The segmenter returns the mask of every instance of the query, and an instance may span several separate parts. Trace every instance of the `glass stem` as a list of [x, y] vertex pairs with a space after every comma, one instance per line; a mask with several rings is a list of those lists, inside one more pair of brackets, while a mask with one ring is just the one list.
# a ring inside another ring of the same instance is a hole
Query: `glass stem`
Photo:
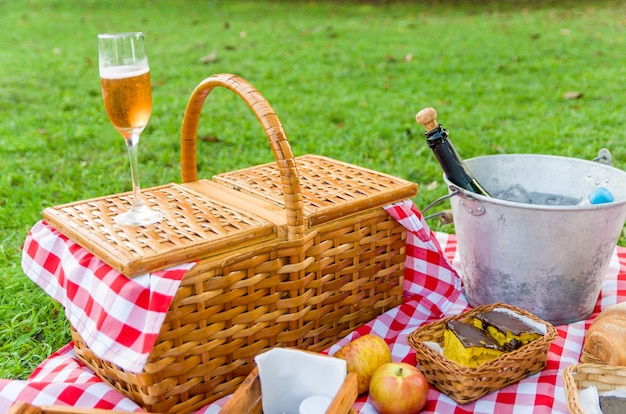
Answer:
[[141, 194], [140, 183], [138, 171], [137, 152], [138, 143], [139, 143], [140, 134], [133, 133], [126, 141], [128, 153], [130, 164], [132, 185], [133, 189], [133, 199], [132, 208], [135, 209], [143, 207], [144, 205]]

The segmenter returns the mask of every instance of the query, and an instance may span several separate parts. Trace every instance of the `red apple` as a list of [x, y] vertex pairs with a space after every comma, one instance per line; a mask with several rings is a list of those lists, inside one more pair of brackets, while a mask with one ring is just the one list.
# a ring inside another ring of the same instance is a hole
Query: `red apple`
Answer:
[[392, 362], [383, 365], [376, 370], [370, 382], [369, 395], [371, 402], [380, 414], [415, 414], [420, 412], [426, 404], [428, 395], [429, 387], [427, 380], [420, 370], [416, 367], [406, 363], [400, 362]]
[[367, 334], [358, 338], [347, 344], [335, 353], [334, 356], [343, 359], [347, 362], [347, 371], [357, 373], [357, 381], [358, 395], [368, 391], [371, 378], [377, 368], [392, 361], [391, 352], [388, 345], [381, 337], [371, 334]]

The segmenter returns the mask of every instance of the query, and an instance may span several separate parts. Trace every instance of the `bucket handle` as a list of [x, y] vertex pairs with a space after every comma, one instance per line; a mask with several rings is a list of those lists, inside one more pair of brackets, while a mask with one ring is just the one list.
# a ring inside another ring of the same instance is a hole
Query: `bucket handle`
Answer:
[[[429, 204], [422, 212], [424, 214], [429, 210], [440, 203], [457, 195], [462, 198], [460, 204], [467, 209], [469, 213], [475, 216], [479, 216], [484, 214], [486, 210], [481, 201], [473, 197], [470, 192], [464, 190], [454, 185], [450, 185], [449, 188], [450, 192], [447, 194], [438, 198]], [[445, 214], [444, 212], [439, 212], [423, 217], [427, 220]]]
[[428, 211], [437, 205], [450, 198], [454, 196], [459, 190], [455, 187], [450, 187], [451, 192], [445, 195], [440, 197], [433, 201], [422, 210], [422, 214], [424, 215], [424, 219], [428, 220], [429, 219], [440, 216], [445, 213], [443, 211], [429, 215], [425, 215]]
[[594, 158], [593, 157], [592, 161], [596, 162], [610, 166], [612, 166], [612, 156], [610, 152], [607, 148], [602, 148], [598, 151], [598, 155]]

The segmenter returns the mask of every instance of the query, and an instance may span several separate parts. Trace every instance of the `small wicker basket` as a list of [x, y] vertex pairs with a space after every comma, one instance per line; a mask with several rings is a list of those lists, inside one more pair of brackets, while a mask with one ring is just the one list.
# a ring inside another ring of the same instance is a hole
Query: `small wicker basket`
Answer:
[[[445, 318], [436, 322], [427, 324], [413, 332], [407, 339], [408, 343], [416, 350], [420, 368], [430, 383], [439, 390], [449, 396], [459, 404], [466, 404], [494, 391], [516, 382], [545, 368], [548, 350], [551, 343], [558, 335], [556, 329], [549, 323], [526, 311], [516, 307], [502, 303], [496, 303], [490, 305], [480, 306], [462, 314]], [[505, 354], [491, 361], [482, 364], [475, 368], [464, 367], [448, 359], [428, 346], [425, 342], [435, 342], [442, 346], [446, 323], [451, 320], [456, 319], [469, 322], [475, 314], [496, 308], [506, 308], [539, 323], [545, 324], [548, 332], [542, 337], [514, 351]]]
[[[268, 102], [246, 81], [234, 75], [213, 75], [199, 84], [190, 97], [183, 120], [181, 158], [183, 183], [144, 190], [146, 204], [161, 209], [167, 217], [161, 222], [147, 227], [119, 228], [113, 221], [113, 215], [130, 205], [130, 194], [115, 195], [45, 209], [44, 216], [51, 225], [115, 268], [129, 276], [193, 260], [198, 262], [185, 276], [167, 314], [158, 339], [142, 373], [131, 373], [95, 355], [76, 331], [72, 332], [77, 356], [101, 378], [151, 412], [190, 413], [236, 390], [253, 369], [255, 355], [274, 347], [292, 347], [320, 352], [373, 318], [402, 303], [406, 236], [406, 230], [381, 207], [416, 196], [418, 185], [399, 178], [316, 155], [294, 157], [281, 124]], [[252, 168], [210, 181], [196, 177], [196, 134], [203, 103], [214, 88], [223, 87], [235, 93], [250, 107], [263, 127], [277, 162]]]
[[565, 370], [563, 376], [566, 396], [569, 411], [573, 414], [585, 414], [580, 404], [578, 395], [578, 391], [591, 386], [595, 386], [599, 392], [618, 390], [626, 391], [626, 367], [622, 366], [612, 366], [600, 364], [586, 363], [581, 363], [568, 366]]

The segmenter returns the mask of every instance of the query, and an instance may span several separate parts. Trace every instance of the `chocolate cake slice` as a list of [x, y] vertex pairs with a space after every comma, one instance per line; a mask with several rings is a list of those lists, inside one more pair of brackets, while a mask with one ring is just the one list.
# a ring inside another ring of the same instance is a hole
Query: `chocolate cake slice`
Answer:
[[496, 311], [492, 310], [474, 315], [474, 325], [479, 329], [484, 331], [494, 338], [505, 351], [513, 351], [530, 342], [541, 337], [542, 333], [537, 330], [520, 319], [506, 312]]
[[497, 341], [488, 335], [483, 331], [470, 324], [457, 320], [452, 320], [446, 323], [446, 328], [444, 332], [444, 356], [448, 359], [468, 367], [476, 367], [483, 363], [494, 359], [503, 354], [503, 351]]

